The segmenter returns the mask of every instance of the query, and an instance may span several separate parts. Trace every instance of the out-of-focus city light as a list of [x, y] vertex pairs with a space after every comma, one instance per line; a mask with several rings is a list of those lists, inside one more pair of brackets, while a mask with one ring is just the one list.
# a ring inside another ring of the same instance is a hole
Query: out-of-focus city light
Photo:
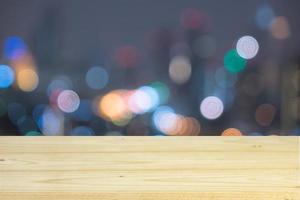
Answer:
[[43, 134], [49, 136], [59, 135], [63, 135], [64, 131], [64, 119], [63, 115], [49, 107], [45, 109], [42, 115], [40, 121], [39, 119], [41, 126], [40, 124], [40, 129], [41, 129]]
[[39, 81], [39, 78], [35, 70], [28, 68], [24, 69], [21, 69], [21, 70], [17, 72], [17, 81], [18, 85], [21, 90], [26, 92], [30, 92], [36, 89], [38, 85]]
[[189, 46], [186, 42], [178, 42], [174, 44], [170, 49], [170, 56], [171, 58], [179, 55], [190, 56], [191, 54], [191, 50]]
[[14, 73], [13, 68], [12, 70], [9, 66], [5, 65], [0, 65], [0, 88], [7, 88], [13, 84], [15, 76]]
[[4, 46], [4, 53], [6, 57], [7, 58], [12, 60], [17, 59], [24, 55], [27, 49], [27, 48], [24, 42], [20, 37], [15, 36], [11, 36], [7, 38], [6, 38]]
[[115, 90], [103, 96], [100, 100], [96, 98], [95, 105], [98, 112], [96, 113], [98, 114], [105, 119], [112, 122], [122, 126], [129, 122], [129, 121], [132, 117], [132, 114], [127, 104], [126, 97], [128, 93], [128, 91], [124, 90]]
[[173, 109], [167, 106], [162, 106], [157, 108], [153, 114], [153, 123], [156, 129], [163, 133], [163, 134], [173, 136], [194, 136], [199, 135], [201, 127], [200, 128], [200, 123], [194, 118], [190, 117], [186, 117], [175, 113]]
[[273, 105], [269, 104], [262, 104], [256, 109], [255, 114], [255, 119], [258, 124], [262, 126], [270, 126], [275, 116], [276, 110], [276, 109]]
[[71, 80], [68, 76], [64, 75], [60, 75], [56, 77], [55, 77], [51, 82], [47, 88], [47, 95], [50, 97], [53, 92], [58, 91], [60, 92], [64, 90], [69, 90], [73, 89], [73, 84]]
[[190, 8], [183, 11], [181, 18], [181, 24], [185, 29], [192, 30], [196, 30], [200, 28], [206, 28], [208, 27], [203, 27], [207, 25], [207, 20], [205, 17], [205, 15], [198, 10], [196, 9]]
[[262, 4], [257, 8], [255, 18], [257, 25], [263, 30], [268, 30], [271, 26], [273, 19], [274, 21], [275, 15], [275, 14], [272, 8], [269, 4]]
[[218, 86], [222, 88], [229, 88], [234, 86], [237, 81], [237, 74], [231, 73], [224, 69], [226, 68], [222, 67], [218, 69], [217, 69], [215, 73], [215, 80]]
[[16, 125], [18, 120], [24, 116], [26, 115], [26, 111], [24, 106], [22, 104], [18, 103], [10, 103], [7, 108], [8, 116], [11, 122]]
[[239, 55], [235, 49], [234, 49], [227, 52], [224, 57], [224, 65], [227, 70], [232, 73], [237, 73], [241, 71], [246, 67], [247, 61]]
[[42, 127], [42, 120], [41, 122], [42, 116], [44, 112], [47, 107], [47, 105], [43, 104], [40, 104], [36, 105], [33, 109], [32, 113], [32, 117], [36, 124], [40, 127]]
[[286, 39], [290, 36], [290, 29], [288, 20], [284, 17], [282, 16], [278, 16], [280, 17], [276, 17], [272, 22], [271, 27], [271, 34], [272, 34], [274, 38], [281, 40]]
[[155, 82], [151, 84], [150, 83], [150, 87], [154, 88], [158, 94], [159, 98], [159, 103], [162, 104], [166, 103], [168, 100], [170, 95], [170, 91], [167, 85], [161, 82]]
[[173, 58], [172, 58], [170, 62], [169, 69], [169, 75], [172, 80], [173, 81], [178, 84], [183, 84], [187, 82], [191, 76], [192, 68], [190, 61], [187, 57], [181, 56], [177, 56]]
[[77, 93], [72, 90], [63, 90], [58, 96], [57, 101], [57, 105], [59, 109], [66, 113], [71, 113], [77, 110], [80, 104], [80, 99]]
[[[91, 22], [85, 27], [88, 33], [72, 34], [80, 31], [80, 26], [73, 26], [76, 21], [70, 23], [73, 31], [63, 31], [59, 28], [65, 25], [66, 20], [51, 20], [50, 24], [42, 20], [25, 19], [19, 22], [27, 21], [30, 26], [16, 26], [16, 20], [9, 20], [3, 24], [3, 32], [0, 36], [3, 47], [0, 68], [0, 130], [0, 134], [22, 134], [27, 136], [50, 135], [72, 135], [76, 136], [103, 135], [151, 135], [174, 136], [194, 136], [210, 130], [209, 135], [216, 135], [221, 128], [223, 136], [255, 136], [276, 134], [281, 135], [300, 134], [300, 58], [297, 51], [298, 18], [293, 7], [297, 4], [289, 2], [283, 10], [280, 2], [255, 2], [246, 6], [234, 5], [229, 11], [237, 10], [245, 14], [235, 23], [231, 23], [227, 8], [215, 13], [203, 5], [203, 13], [196, 4], [187, 9], [188, 3], [172, 3], [170, 13], [159, 10], [157, 18], [149, 24], [149, 20], [135, 20], [132, 13], [126, 16], [118, 24], [113, 16], [104, 27], [94, 26]], [[3, 16], [9, 16], [9, 12], [19, 14], [9, 9], [4, 10]], [[142, 13], [147, 8], [139, 7], [138, 12]], [[15, 31], [21, 36], [8, 36]], [[59, 38], [69, 39], [61, 44]], [[89, 16], [79, 21], [86, 22]], [[228, 122], [233, 128], [227, 128]]]
[[254, 37], [250, 36], [242, 36], [238, 41], [236, 45], [236, 48], [238, 55], [245, 59], [250, 59], [254, 58], [257, 54], [259, 50], [259, 45], [257, 41]]
[[213, 56], [216, 50], [217, 46], [215, 39], [212, 36], [208, 35], [203, 35], [196, 39], [196, 40], [193, 47], [195, 53], [201, 58], [209, 58]]
[[225, 130], [224, 130], [221, 135], [224, 136], [242, 136], [243, 135], [241, 131], [235, 128], [229, 128]]
[[35, 123], [32, 119], [32, 118], [26, 115], [23, 116], [19, 119], [17, 121], [17, 125], [18, 129], [21, 133], [25, 135], [27, 133], [33, 131], [38, 131], [38, 129]]
[[9, 62], [9, 65], [14, 69], [16, 76], [16, 82], [19, 89], [25, 92], [30, 92], [36, 89], [38, 85], [39, 81], [39, 77], [38, 76], [36, 67], [34, 62], [33, 57], [27, 48], [25, 43], [21, 38], [16, 36], [12, 36], [7, 38], [4, 45], [4, 52]]
[[157, 129], [163, 133], [168, 134], [172, 133], [176, 128], [177, 124], [176, 125], [177, 120], [177, 116], [172, 108], [171, 108], [167, 106], [160, 106], [162, 107], [158, 107], [153, 114], [153, 122], [156, 128]]
[[138, 53], [137, 49], [133, 46], [124, 46], [119, 48], [118, 48], [116, 52], [116, 60], [119, 65], [124, 68], [131, 68], [136, 67], [136, 66], [138, 62]]
[[219, 118], [222, 114], [224, 110], [224, 106], [222, 100], [215, 96], [210, 96], [208, 97], [207, 97], [201, 102], [200, 107], [200, 111], [202, 115], [206, 118], [210, 120], [213, 120]]
[[141, 114], [152, 110], [159, 105], [159, 96], [156, 90], [151, 87], [147, 86], [143, 86], [134, 91], [132, 95], [130, 95], [129, 100], [129, 107], [132, 112], [137, 114]]
[[93, 89], [101, 89], [105, 87], [107, 85], [109, 78], [107, 71], [104, 68], [100, 67], [93, 67], [89, 69], [85, 76], [86, 82], [89, 87]]
[[71, 131], [71, 135], [74, 136], [91, 136], [95, 135], [94, 131], [89, 127], [84, 126], [80, 126], [75, 128]]
[[71, 116], [74, 120], [81, 121], [89, 121], [93, 118], [92, 103], [91, 104], [90, 100], [80, 100], [80, 104], [77, 110], [72, 113], [71, 112]]
[[25, 136], [43, 136], [43, 134], [37, 131], [30, 131], [26, 133]]

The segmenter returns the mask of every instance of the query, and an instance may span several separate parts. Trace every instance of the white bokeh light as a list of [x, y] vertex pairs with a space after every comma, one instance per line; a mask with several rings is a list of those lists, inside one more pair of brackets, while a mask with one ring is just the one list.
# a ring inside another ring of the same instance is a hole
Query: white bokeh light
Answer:
[[141, 87], [134, 92], [129, 99], [129, 109], [133, 112], [137, 114], [142, 114], [146, 112], [150, 111], [156, 107], [159, 103], [159, 96], [156, 90], [155, 91], [152, 87], [144, 86], [142, 87]]
[[49, 107], [47, 107], [44, 111], [40, 117], [39, 121], [40, 123], [40, 127], [42, 131], [43, 134], [48, 136], [57, 135], [61, 135], [64, 131], [64, 125], [63, 127], [64, 122], [64, 118], [62, 114], [57, 112], [51, 108]]
[[153, 115], [153, 121], [156, 128], [160, 131], [166, 134], [167, 134], [173, 131], [176, 127], [177, 120], [178, 118], [173, 109], [167, 106], [162, 106], [158, 108], [157, 108]]
[[60, 110], [67, 113], [71, 113], [77, 110], [79, 106], [80, 102], [80, 101], [79, 97], [77, 93], [71, 90], [63, 90], [59, 95], [57, 100], [57, 104]]
[[222, 101], [217, 97], [213, 96], [208, 96], [210, 97], [207, 97], [201, 102], [200, 109], [201, 114], [206, 118], [210, 120], [213, 120], [219, 118], [222, 114], [224, 110], [224, 106]]
[[244, 36], [240, 38], [237, 43], [236, 46], [237, 53], [243, 58], [246, 59], [250, 59], [254, 58], [257, 54], [259, 50], [259, 45], [257, 41], [254, 37], [250, 36]]

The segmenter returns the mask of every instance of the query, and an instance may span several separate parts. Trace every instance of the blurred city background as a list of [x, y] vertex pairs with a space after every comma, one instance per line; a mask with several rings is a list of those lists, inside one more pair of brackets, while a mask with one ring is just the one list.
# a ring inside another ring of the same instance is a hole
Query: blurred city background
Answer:
[[186, 135], [300, 135], [300, 19], [299, 14], [300, 0], [255, 0], [247, 1], [225, 0], [167, 0], [161, 1], [129, 0], [0, 0], [0, 135]]

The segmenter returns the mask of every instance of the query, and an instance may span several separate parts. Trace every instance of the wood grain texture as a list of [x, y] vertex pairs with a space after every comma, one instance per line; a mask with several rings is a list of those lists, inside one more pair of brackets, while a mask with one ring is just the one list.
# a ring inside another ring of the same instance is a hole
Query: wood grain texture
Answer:
[[115, 199], [135, 200], [139, 199], [146, 200], [154, 199], [171, 200], [214, 200], [221, 199], [230, 200], [257, 199], [300, 200], [300, 194], [300, 152], [299, 137], [294, 137], [0, 137], [0, 199], [28, 200], [37, 199], [65, 199], [69, 200], [86, 199], [117, 200]]

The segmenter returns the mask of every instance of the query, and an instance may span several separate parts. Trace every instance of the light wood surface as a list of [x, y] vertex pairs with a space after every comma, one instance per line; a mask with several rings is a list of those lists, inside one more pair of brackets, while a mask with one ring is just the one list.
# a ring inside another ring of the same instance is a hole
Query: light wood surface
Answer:
[[300, 185], [299, 156], [300, 146], [298, 137], [274, 137], [0, 137], [0, 196], [1, 200], [64, 199], [70, 200], [83, 199], [115, 200], [119, 199], [134, 200], [140, 199], [144, 200], [203, 200], [217, 199], [240, 200], [257, 199], [300, 200]]

